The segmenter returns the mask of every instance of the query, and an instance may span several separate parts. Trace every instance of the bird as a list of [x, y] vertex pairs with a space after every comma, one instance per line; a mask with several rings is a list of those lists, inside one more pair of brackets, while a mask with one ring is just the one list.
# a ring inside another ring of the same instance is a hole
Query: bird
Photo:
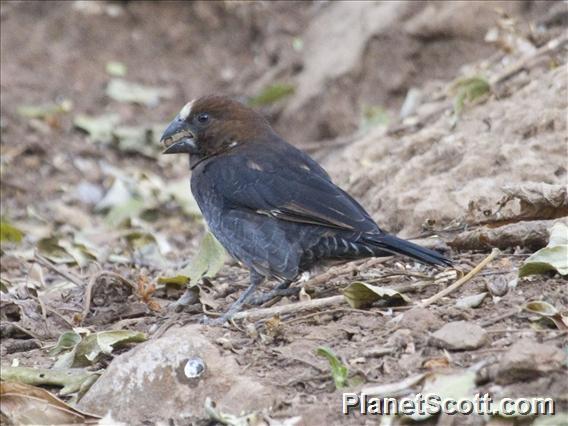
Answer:
[[250, 299], [255, 290], [267, 279], [275, 279], [278, 283], [272, 295], [292, 294], [290, 286], [301, 274], [330, 261], [347, 261], [364, 258], [403, 255], [427, 265], [450, 267], [452, 261], [438, 252], [420, 246], [383, 231], [361, 205], [356, 200], [334, 183], [327, 172], [310, 156], [279, 136], [262, 115], [239, 101], [221, 95], [206, 95], [187, 102], [161, 135], [161, 142], [165, 147], [163, 154], [188, 154], [191, 173], [190, 186], [194, 197], [211, 232], [231, 256], [250, 271], [250, 284], [217, 322], [223, 322], [232, 318]]

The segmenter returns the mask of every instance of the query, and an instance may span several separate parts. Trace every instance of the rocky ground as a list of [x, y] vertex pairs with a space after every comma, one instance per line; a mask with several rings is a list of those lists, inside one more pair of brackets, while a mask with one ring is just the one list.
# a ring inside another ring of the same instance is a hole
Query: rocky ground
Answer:
[[[494, 398], [551, 397], [557, 402], [555, 417], [431, 416], [424, 424], [450, 425], [565, 424], [567, 413], [567, 307], [565, 223], [568, 215], [567, 178], [567, 7], [565, 2], [202, 2], [7, 2], [1, 2], [1, 290], [2, 420], [9, 424], [65, 423], [136, 424], [401, 424], [418, 418], [341, 414], [342, 391], [401, 397], [432, 391], [457, 399], [481, 392]], [[401, 258], [375, 259], [336, 266], [297, 285], [304, 287], [299, 296], [247, 311], [226, 327], [203, 326], [199, 319], [223, 312], [247, 284], [247, 271], [225, 256], [209, 236], [189, 192], [187, 164], [180, 158], [162, 158], [157, 140], [164, 126], [187, 100], [205, 93], [231, 94], [261, 110], [284, 137], [317, 158], [340, 185], [360, 200], [383, 228], [444, 251], [455, 260], [455, 270], [433, 270]], [[549, 243], [536, 266], [526, 260]], [[442, 291], [460, 280], [465, 284], [446, 294]], [[176, 303], [190, 280], [184, 304]]]

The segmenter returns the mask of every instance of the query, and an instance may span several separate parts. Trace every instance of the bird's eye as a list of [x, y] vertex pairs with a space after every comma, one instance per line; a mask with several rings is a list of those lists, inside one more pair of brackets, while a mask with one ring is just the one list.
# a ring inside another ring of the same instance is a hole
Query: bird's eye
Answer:
[[206, 113], [202, 113], [197, 116], [197, 118], [198, 122], [202, 124], [207, 123], [209, 120], [209, 115]]

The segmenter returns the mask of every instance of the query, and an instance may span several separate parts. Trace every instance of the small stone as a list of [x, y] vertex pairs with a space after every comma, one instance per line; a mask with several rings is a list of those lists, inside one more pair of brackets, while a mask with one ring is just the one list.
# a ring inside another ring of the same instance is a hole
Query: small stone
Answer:
[[538, 378], [544, 374], [561, 368], [565, 361], [566, 357], [565, 353], [552, 344], [539, 343], [529, 339], [523, 339], [514, 344], [503, 356], [500, 361], [497, 373], [496, 382], [502, 384], [506, 384]]
[[498, 276], [493, 279], [486, 281], [486, 286], [489, 291], [493, 296], [500, 297], [504, 296], [507, 292], [509, 288], [509, 283], [510, 281], [508, 276]]
[[459, 298], [456, 302], [455, 306], [461, 309], [465, 309], [476, 308], [480, 306], [487, 295], [487, 291], [482, 293], [476, 294]]
[[403, 313], [397, 325], [403, 328], [407, 328], [416, 332], [420, 332], [433, 330], [439, 328], [443, 323], [434, 313], [426, 308], [415, 308]]
[[487, 334], [485, 330], [476, 324], [464, 321], [458, 321], [446, 324], [432, 335], [430, 339], [430, 343], [437, 347], [455, 351], [476, 349], [484, 345], [487, 340]]

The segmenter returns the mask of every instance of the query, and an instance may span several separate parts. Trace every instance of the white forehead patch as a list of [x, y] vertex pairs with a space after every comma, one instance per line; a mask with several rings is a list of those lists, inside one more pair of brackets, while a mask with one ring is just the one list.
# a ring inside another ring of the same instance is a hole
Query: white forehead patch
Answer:
[[191, 110], [194, 102], [194, 100], [193, 100], [189, 102], [180, 110], [179, 116], [182, 120], [186, 120], [189, 116], [191, 114]]

